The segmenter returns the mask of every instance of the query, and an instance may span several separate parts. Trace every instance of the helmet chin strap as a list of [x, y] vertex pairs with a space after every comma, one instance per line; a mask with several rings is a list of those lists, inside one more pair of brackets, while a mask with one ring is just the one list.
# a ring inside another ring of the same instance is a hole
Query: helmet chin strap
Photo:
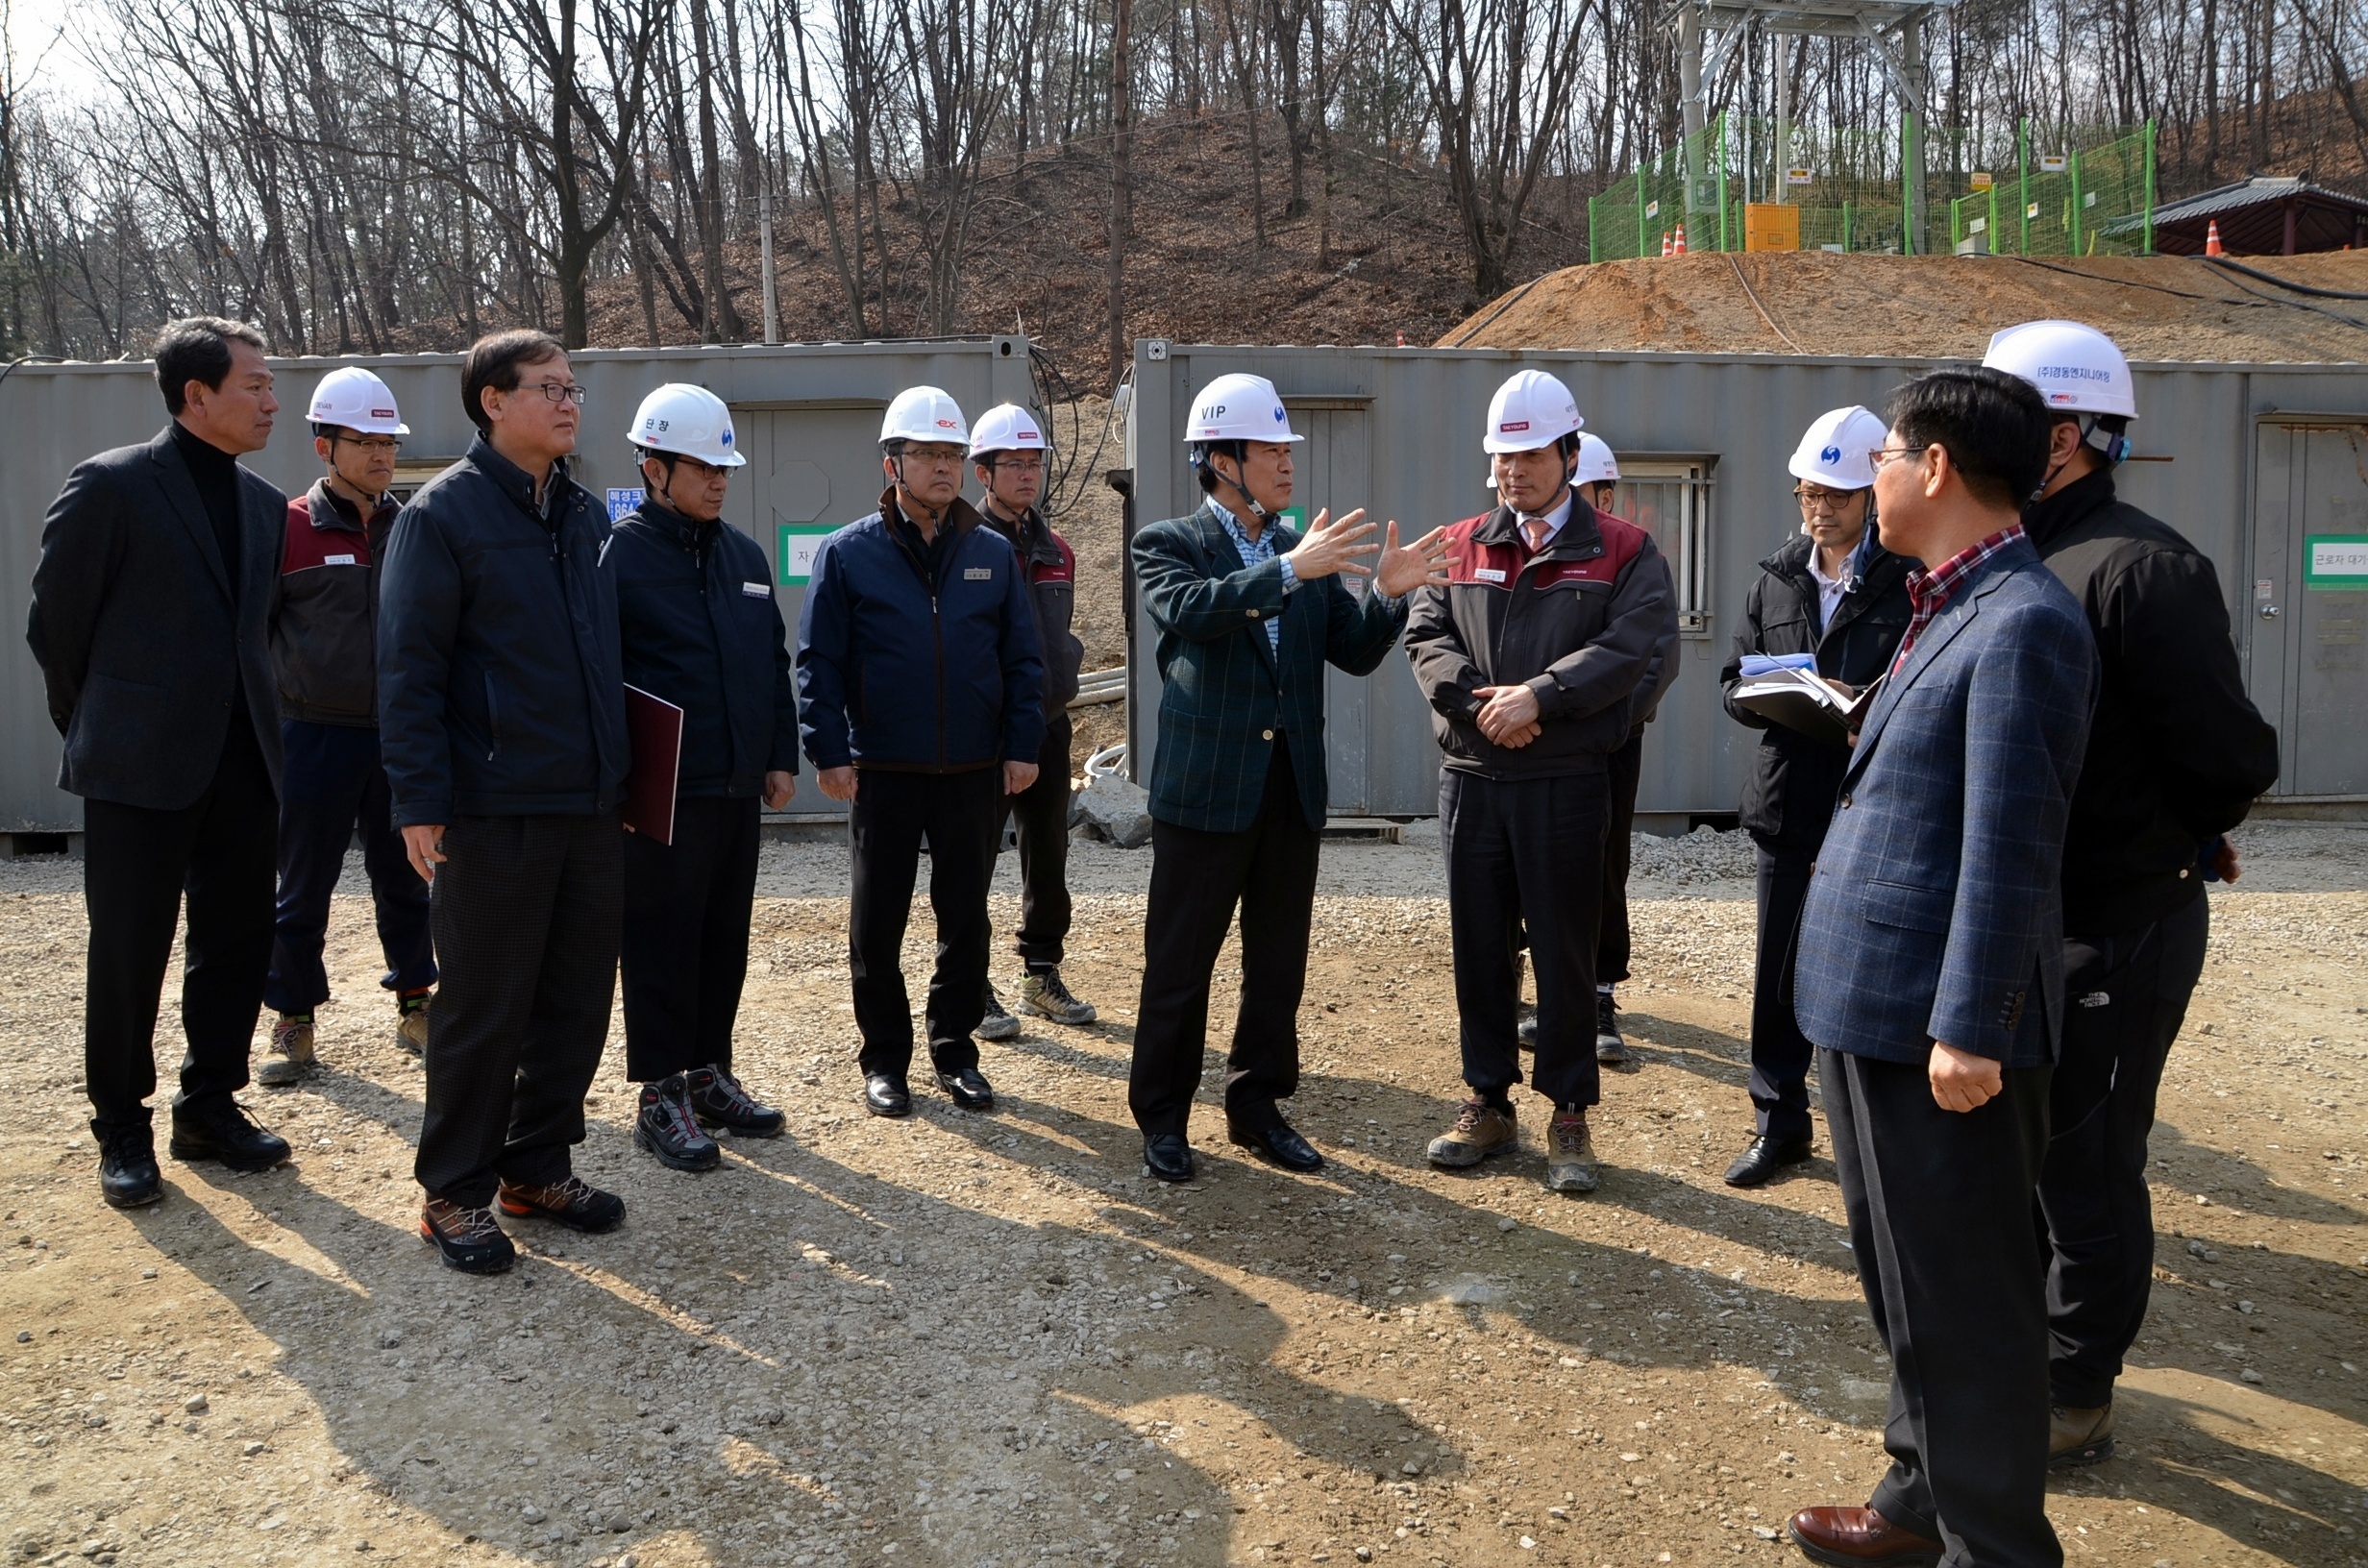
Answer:
[[925, 514], [932, 529], [943, 524], [950, 510], [950, 502], [946, 506], [930, 507], [921, 502], [917, 492], [913, 491], [905, 478], [904, 468], [906, 453], [900, 450], [892, 456], [896, 472], [896, 486], [900, 495], [913, 502], [915, 507]]
[[1221, 454], [1212, 453], [1209, 458], [1212, 472], [1240, 497], [1253, 516], [1264, 526], [1270, 524], [1275, 520], [1275, 514], [1265, 508], [1246, 487], [1246, 456], [1236, 455], [1235, 460], [1240, 479], [1230, 479], [1214, 468], [1216, 457]]

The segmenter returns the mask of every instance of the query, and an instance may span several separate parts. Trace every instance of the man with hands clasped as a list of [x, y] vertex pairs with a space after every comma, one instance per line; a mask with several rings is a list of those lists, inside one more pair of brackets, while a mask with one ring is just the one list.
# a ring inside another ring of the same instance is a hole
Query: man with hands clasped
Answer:
[[[1195, 1173], [1185, 1128], [1200, 1075], [1213, 968], [1238, 905], [1242, 930], [1242, 994], [1228, 1060], [1225, 1105], [1231, 1139], [1283, 1168], [1312, 1172], [1323, 1160], [1285, 1120], [1277, 1103], [1295, 1093], [1299, 1070], [1295, 1017], [1303, 990], [1326, 788], [1323, 706], [1326, 663], [1361, 676], [1379, 666], [1405, 623], [1407, 594], [1444, 577], [1442, 531], [1401, 548], [1394, 521], [1378, 545], [1361, 508], [1336, 521], [1320, 510], [1303, 535], [1279, 519], [1295, 492], [1294, 433], [1280, 397], [1263, 377], [1220, 376], [1196, 398], [1185, 436], [1205, 502], [1196, 513], [1143, 527], [1131, 547], [1144, 604], [1158, 632], [1155, 653], [1163, 683], [1150, 781], [1154, 859], [1147, 910], [1145, 964], [1128, 1094], [1153, 1177], [1187, 1182]], [[1344, 579], [1369, 576], [1373, 586], [1361, 596]]]
[[1608, 759], [1627, 745], [1651, 696], [1653, 669], [1676, 638], [1668, 572], [1645, 530], [1593, 509], [1573, 491], [1581, 419], [1570, 392], [1555, 376], [1525, 369], [1502, 384], [1492, 403], [1485, 438], [1500, 504], [1447, 529], [1451, 573], [1416, 596], [1406, 645], [1443, 752], [1440, 795], [1465, 1081], [1473, 1091], [1451, 1129], [1428, 1146], [1432, 1162], [1463, 1168], [1518, 1146], [1510, 1089], [1521, 1080], [1517, 1045], [1517, 943], [1525, 927], [1538, 978], [1539, 1011], [1534, 1084], [1553, 1104], [1545, 1180], [1552, 1191], [1591, 1191], [1598, 1174], [1586, 1111], [1599, 1100], [1595, 968], [1604, 845], [1612, 800]]

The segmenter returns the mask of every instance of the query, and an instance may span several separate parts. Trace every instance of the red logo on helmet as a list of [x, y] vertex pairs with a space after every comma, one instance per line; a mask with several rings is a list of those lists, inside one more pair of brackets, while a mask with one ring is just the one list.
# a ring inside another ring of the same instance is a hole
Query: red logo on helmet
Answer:
[[956, 428], [957, 421], [940, 418], [935, 422], [938, 428], [950, 429]]
[[1500, 432], [1508, 433], [1527, 431], [1530, 428], [1530, 421], [1503, 422], [1499, 427]]
[[396, 410], [392, 408], [373, 408], [370, 417], [383, 419], [391, 419], [396, 417]]

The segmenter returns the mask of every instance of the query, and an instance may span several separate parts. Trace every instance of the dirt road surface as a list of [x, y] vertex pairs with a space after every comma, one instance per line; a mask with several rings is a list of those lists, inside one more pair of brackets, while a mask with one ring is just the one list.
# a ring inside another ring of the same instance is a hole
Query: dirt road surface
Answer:
[[[985, 1048], [1000, 1107], [973, 1116], [927, 1090], [909, 1122], [876, 1122], [858, 1106], [847, 987], [843, 847], [769, 846], [739, 1052], [743, 1076], [791, 1112], [786, 1137], [733, 1144], [720, 1172], [670, 1174], [633, 1151], [620, 1049], [604, 1060], [579, 1169], [630, 1201], [626, 1229], [600, 1238], [523, 1226], [521, 1266], [493, 1282], [444, 1272], [414, 1234], [421, 1072], [395, 1045], [358, 877], [336, 903], [318, 1080], [245, 1097], [298, 1151], [293, 1166], [250, 1178], [165, 1162], [166, 1201], [131, 1214], [99, 1204], [79, 1073], [82, 908], [71, 861], [0, 863], [0, 1025], [14, 1072], [0, 1116], [1, 1544], [10, 1562], [160, 1564], [1061, 1565], [1368, 1562], [1428, 1565], [1794, 1563], [1780, 1528], [1801, 1504], [1862, 1501], [1878, 1474], [1886, 1375], [1848, 1262], [1831, 1162], [1747, 1194], [1717, 1182], [1750, 1130], [1743, 1083], [1752, 913], [1745, 845], [1707, 834], [1640, 849], [1637, 981], [1622, 996], [1642, 1066], [1609, 1079], [1597, 1125], [1607, 1180], [1583, 1200], [1542, 1192], [1535, 1102], [1522, 1103], [1527, 1150], [1468, 1176], [1433, 1172], [1421, 1157], [1458, 1093], [1437, 839], [1418, 825], [1406, 845], [1328, 845], [1295, 1117], [1332, 1159], [1314, 1179], [1279, 1175], [1227, 1146], [1208, 1101], [1195, 1121], [1204, 1175], [1180, 1191], [1147, 1180], [1123, 1098], [1147, 854], [1079, 845], [1073, 982], [1106, 1020]], [[2362, 1230], [2362, 1079], [2368, 1067], [2368, 829], [2265, 825], [2244, 834], [2250, 874], [2215, 892], [2210, 966], [2165, 1083], [2153, 1165], [2158, 1235], [2154, 1311], [2122, 1387], [2121, 1458], [2054, 1482], [2050, 1508], [2074, 1564], [2356, 1564], [2368, 1559], [2368, 1233]], [[1017, 914], [1007, 857], [998, 918]]]

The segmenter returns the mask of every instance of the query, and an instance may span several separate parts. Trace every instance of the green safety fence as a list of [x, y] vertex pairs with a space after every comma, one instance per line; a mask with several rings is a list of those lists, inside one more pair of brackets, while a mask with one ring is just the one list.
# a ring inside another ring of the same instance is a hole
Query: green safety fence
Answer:
[[1974, 191], [1951, 205], [1951, 247], [2001, 254], [2077, 257], [2153, 254], [2153, 213], [2156, 203], [2155, 125], [2152, 120], [2137, 128], [2082, 128], [2046, 132], [2023, 123], [2011, 163], [1995, 171], [1992, 188]]
[[1590, 260], [1610, 260], [1660, 256], [1663, 237], [1685, 226], [1690, 250], [1740, 249], [1740, 229], [1727, 234], [1727, 117], [1722, 115], [1589, 201]]

